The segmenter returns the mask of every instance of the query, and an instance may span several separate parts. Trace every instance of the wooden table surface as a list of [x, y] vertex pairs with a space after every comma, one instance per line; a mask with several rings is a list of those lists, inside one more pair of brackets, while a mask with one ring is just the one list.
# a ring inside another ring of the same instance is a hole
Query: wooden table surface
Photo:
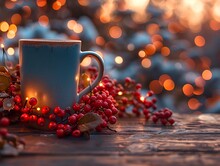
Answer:
[[64, 166], [83, 165], [94, 166], [103, 165], [110, 166], [115, 165], [136, 166], [140, 165], [146, 166], [150, 165], [159, 166], [174, 165], [172, 166], [195, 165], [204, 166], [202, 165], [216, 166], [220, 165], [220, 115], [213, 114], [193, 115], [183, 115], [175, 114], [174, 116], [177, 122], [174, 127], [163, 127], [150, 124], [145, 124], [144, 119], [140, 118], [132, 118], [120, 119], [117, 125], [113, 127], [118, 132], [93, 133], [90, 140], [68, 137], [70, 138], [58, 139], [55, 135], [48, 133], [44, 133], [23, 128], [12, 127], [10, 131], [24, 138], [27, 144], [25, 149], [18, 157], [0, 158], [0, 166], [55, 166]]

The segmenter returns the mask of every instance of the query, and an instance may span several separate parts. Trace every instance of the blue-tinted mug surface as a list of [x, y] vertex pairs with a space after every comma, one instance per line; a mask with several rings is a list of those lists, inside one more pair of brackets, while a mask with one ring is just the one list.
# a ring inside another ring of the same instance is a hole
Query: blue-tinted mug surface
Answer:
[[[21, 94], [23, 99], [27, 98], [35, 97], [37, 98], [39, 107], [44, 106], [48, 106], [52, 108], [59, 106], [63, 108], [70, 106], [74, 103], [79, 101], [80, 97], [87, 93], [98, 84], [101, 79], [103, 75], [104, 70], [104, 66], [102, 58], [97, 53], [90, 51], [81, 52], [81, 40], [66, 40], [62, 41], [52, 40], [28, 39], [21, 39], [19, 42], [19, 63], [21, 67]], [[86, 56], [90, 56], [96, 59], [99, 65], [99, 71], [98, 75], [96, 79], [91, 85], [91, 87], [88, 87], [79, 93], [77, 93], [79, 77], [80, 63]]]

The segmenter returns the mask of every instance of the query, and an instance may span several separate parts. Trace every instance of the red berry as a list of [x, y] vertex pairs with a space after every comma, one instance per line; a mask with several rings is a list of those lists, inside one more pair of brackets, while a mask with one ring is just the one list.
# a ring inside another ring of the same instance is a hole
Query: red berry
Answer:
[[147, 121], [150, 117], [150, 114], [145, 114], [145, 118]]
[[88, 104], [86, 104], [83, 108], [86, 113], [91, 111], [91, 106]]
[[52, 122], [49, 123], [48, 127], [50, 130], [54, 130], [57, 129], [57, 123], [52, 121]]
[[80, 130], [75, 130], [72, 132], [72, 136], [75, 137], [79, 137], [81, 134]]
[[161, 121], [161, 123], [165, 126], [167, 124], [167, 120], [163, 118], [159, 120]]
[[68, 117], [68, 123], [72, 125], [75, 124], [76, 120], [77, 122], [77, 117], [73, 115], [72, 115]]
[[28, 113], [30, 109], [26, 107], [24, 109], [23, 107], [21, 111], [24, 113]]
[[33, 123], [37, 122], [38, 119], [36, 115], [30, 115], [29, 120], [29, 121]]
[[29, 115], [27, 113], [23, 113], [20, 117], [21, 122], [28, 122], [29, 120]]
[[81, 113], [77, 115], [77, 119], [79, 119], [83, 117], [85, 115]]
[[6, 136], [8, 134], [8, 130], [5, 128], [0, 128], [0, 136]]
[[56, 132], [57, 137], [61, 138], [65, 136], [65, 133], [63, 129], [57, 129]]
[[137, 85], [136, 83], [136, 88], [137, 90], [142, 88], [142, 85], [138, 83]]
[[47, 115], [50, 111], [50, 108], [47, 106], [43, 106], [45, 107], [42, 107], [41, 111], [43, 115]]
[[64, 129], [64, 124], [58, 124], [57, 127], [59, 129]]
[[17, 89], [15, 85], [11, 84], [9, 88], [10, 91], [13, 92], [17, 90], [15, 89]]
[[66, 113], [64, 112], [66, 111], [61, 109], [59, 113], [58, 112], [57, 116], [62, 118], [63, 117], [64, 117]]
[[158, 120], [158, 117], [154, 115], [152, 117], [152, 121], [156, 124]]
[[115, 124], [117, 120], [118, 119], [114, 116], [110, 116], [112, 117], [109, 117], [109, 123], [111, 124]]
[[100, 108], [102, 105], [102, 100], [96, 100], [94, 104], [94, 105], [96, 108]]
[[90, 100], [93, 101], [97, 100], [96, 96], [92, 95], [94, 96], [91, 96]]
[[107, 123], [104, 119], [103, 122], [99, 125], [103, 128], [107, 127]]
[[16, 103], [14, 106], [14, 110], [17, 111], [19, 111], [21, 109]]
[[132, 111], [133, 113], [138, 114], [138, 112], [139, 112], [137, 108], [133, 108]]
[[143, 109], [143, 114], [145, 115], [147, 115], [151, 112], [147, 109]]
[[164, 117], [167, 118], [169, 118], [172, 114], [173, 113], [169, 111], [165, 111], [164, 113]]
[[54, 110], [54, 114], [58, 115], [62, 109], [59, 107], [55, 107]]
[[79, 111], [80, 109], [80, 105], [77, 103], [75, 103], [75, 105], [74, 103], [72, 107], [74, 111]]
[[112, 109], [112, 114], [115, 115], [118, 113], [118, 109], [114, 107]]
[[155, 104], [157, 101], [156, 97], [155, 99], [154, 97], [151, 101], [153, 101], [151, 102]]
[[107, 117], [113, 116], [112, 115], [112, 110], [108, 109], [104, 109], [106, 110], [104, 112]]
[[107, 102], [105, 101], [103, 101], [102, 106], [104, 108], [108, 108], [109, 107]]
[[151, 97], [154, 93], [153, 91], [149, 91], [147, 94], [147, 96]]
[[45, 124], [45, 119], [41, 117], [39, 119], [38, 117], [37, 124], [40, 126], [44, 126]]
[[55, 121], [56, 119], [56, 115], [55, 114], [51, 114], [50, 113], [49, 118], [51, 121]]
[[91, 98], [87, 95], [84, 95], [82, 98], [83, 101], [86, 102]]
[[1, 118], [0, 122], [0, 126], [6, 127], [10, 124], [10, 120], [8, 118], [4, 117], [2, 118]]
[[64, 131], [65, 135], [69, 135], [71, 133], [72, 129], [70, 125], [66, 124], [64, 126]]
[[29, 103], [31, 106], [35, 106], [37, 103], [37, 99], [34, 97], [33, 97], [29, 99]]
[[171, 124], [169, 125], [173, 125], [175, 122], [175, 120], [174, 119], [170, 119], [167, 121]]
[[21, 96], [20, 95], [16, 95], [14, 98], [14, 100], [16, 103], [20, 103], [21, 101]]
[[132, 79], [130, 77], [126, 77], [125, 80], [126, 83], [131, 83], [132, 81]]

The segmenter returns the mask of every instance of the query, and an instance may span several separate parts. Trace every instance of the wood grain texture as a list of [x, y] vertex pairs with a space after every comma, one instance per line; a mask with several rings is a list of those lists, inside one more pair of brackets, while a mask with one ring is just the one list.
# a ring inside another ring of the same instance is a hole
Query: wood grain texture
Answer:
[[219, 165], [220, 159], [220, 115], [213, 115], [209, 114], [201, 115], [184, 115], [174, 114], [177, 123], [172, 127], [162, 127], [151, 124], [146, 124], [143, 118], [133, 118], [121, 119], [115, 127], [112, 127], [119, 132], [116, 133], [108, 131], [101, 133], [93, 133], [90, 140], [82, 139], [76, 139], [71, 137], [63, 139], [57, 139], [55, 135], [48, 132], [27, 129], [21, 126], [11, 126], [10, 131], [19, 135], [25, 139], [27, 143], [26, 148], [18, 157], [0, 159], [0, 165], [3, 166], [14, 165], [18, 166], [30, 165], [34, 166], [41, 165], [59, 165], [88, 165], [92, 166], [103, 165], [146, 165], [153, 165], [157, 166], [162, 165], [164, 166], [169, 165], [211, 165], [215, 166]]

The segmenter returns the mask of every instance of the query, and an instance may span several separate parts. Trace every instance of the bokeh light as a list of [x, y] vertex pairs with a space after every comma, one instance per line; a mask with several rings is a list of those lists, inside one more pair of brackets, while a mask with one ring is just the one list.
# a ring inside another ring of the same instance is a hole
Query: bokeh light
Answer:
[[172, 79], [166, 79], [168, 80], [164, 81], [164, 85], [163, 83], [164, 87], [164, 89], [168, 91], [172, 91], [175, 87], [175, 84]]
[[201, 105], [201, 103], [197, 100], [199, 99], [194, 98], [190, 98], [192, 99], [189, 99], [188, 103], [188, 107], [192, 110], [197, 110]]
[[147, 58], [144, 58], [141, 62], [142, 66], [145, 68], [149, 68], [151, 65], [151, 60]]
[[202, 76], [204, 80], [210, 80], [212, 77], [212, 72], [209, 70], [205, 70], [202, 72]]
[[203, 47], [205, 44], [205, 38], [203, 36], [199, 35], [195, 37], [194, 41], [196, 46], [201, 47]]
[[123, 58], [120, 56], [116, 56], [115, 58], [115, 62], [118, 64], [122, 64], [123, 62]]
[[163, 88], [160, 84], [158, 80], [152, 80], [149, 85], [149, 89], [153, 91], [154, 91], [155, 94], [160, 94], [162, 92]]
[[122, 29], [118, 26], [112, 26], [109, 30], [109, 34], [112, 38], [116, 39], [121, 37], [122, 33]]

